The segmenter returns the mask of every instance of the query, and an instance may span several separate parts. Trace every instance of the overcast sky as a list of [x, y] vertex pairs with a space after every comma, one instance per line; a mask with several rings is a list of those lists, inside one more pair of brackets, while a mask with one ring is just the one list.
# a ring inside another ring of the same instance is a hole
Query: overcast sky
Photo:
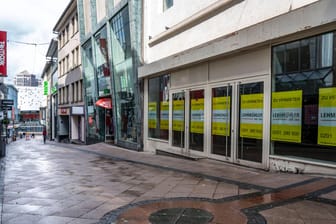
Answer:
[[[12, 82], [13, 77], [20, 72], [26, 70], [30, 73], [36, 74], [39, 78], [40, 76], [46, 61], [45, 56], [51, 39], [56, 36], [52, 31], [56, 23], [70, 1], [71, 0], [0, 0], [0, 30], [7, 31], [7, 72], [8, 78], [4, 78], [6, 83]], [[37, 44], [38, 45], [20, 44], [14, 42], [21, 42]]]

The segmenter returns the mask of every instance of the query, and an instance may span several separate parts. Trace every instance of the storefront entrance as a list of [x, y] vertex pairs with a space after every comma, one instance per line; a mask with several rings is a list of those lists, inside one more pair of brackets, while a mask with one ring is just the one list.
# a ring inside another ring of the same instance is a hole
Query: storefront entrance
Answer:
[[259, 168], [267, 168], [267, 160], [269, 152], [269, 94], [264, 94], [264, 89], [270, 89], [266, 77], [259, 78], [247, 79], [231, 82], [207, 86], [203, 88], [187, 89], [179, 90], [172, 92], [171, 99], [172, 99], [170, 145], [174, 148], [179, 150], [184, 154], [191, 154], [204, 156]]

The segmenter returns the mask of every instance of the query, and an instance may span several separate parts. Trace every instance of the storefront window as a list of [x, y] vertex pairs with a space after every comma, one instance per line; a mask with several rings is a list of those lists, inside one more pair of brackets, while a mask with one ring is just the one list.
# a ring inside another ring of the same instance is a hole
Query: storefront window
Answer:
[[309, 159], [336, 162], [336, 82], [334, 74], [335, 63], [333, 64], [335, 52], [333, 44], [335, 40], [334, 32], [325, 34], [273, 47], [272, 91], [272, 113], [271, 126], [272, 154], [277, 155], [282, 155], [295, 158], [299, 157]]
[[148, 90], [148, 136], [151, 138], [156, 138], [166, 140], [168, 140], [169, 118], [169, 95], [168, 91], [169, 79], [169, 75], [164, 75], [159, 77], [149, 79]]
[[117, 128], [116, 132], [119, 140], [137, 143], [137, 136], [136, 125], [138, 122], [136, 119], [135, 94], [136, 75], [134, 75], [134, 71], [131, 50], [130, 30], [128, 8], [126, 5], [117, 15], [112, 18], [111, 25], [112, 57], [114, 73], [115, 103], [116, 111]]
[[83, 66], [85, 86], [85, 98], [87, 106], [87, 136], [92, 139], [99, 139], [99, 137], [98, 126], [97, 126], [99, 118], [97, 110], [96, 106], [95, 108], [95, 103], [97, 99], [96, 93], [96, 89], [94, 73], [93, 52], [91, 44], [89, 40], [83, 47]]
[[99, 97], [109, 95], [111, 94], [111, 81], [110, 79], [111, 75], [109, 63], [108, 47], [107, 34], [107, 30], [105, 26], [104, 28], [96, 34], [94, 38], [95, 40], [95, 45], [96, 72], [98, 84], [98, 91]]

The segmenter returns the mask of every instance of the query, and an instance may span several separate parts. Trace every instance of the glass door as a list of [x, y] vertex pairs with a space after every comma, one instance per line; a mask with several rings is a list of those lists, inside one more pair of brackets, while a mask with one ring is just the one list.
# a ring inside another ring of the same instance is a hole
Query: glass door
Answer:
[[250, 164], [253, 163], [262, 165], [264, 161], [263, 160], [265, 152], [266, 154], [265, 134], [265, 130], [264, 132], [266, 119], [265, 118], [265, 114], [264, 89], [264, 82], [262, 79], [261, 81], [251, 82], [237, 83], [237, 108], [236, 117], [237, 121], [236, 126], [237, 124], [236, 130], [238, 130], [235, 135], [236, 143], [236, 148], [235, 152], [236, 162], [241, 163], [246, 163]]
[[189, 128], [190, 126], [188, 139], [189, 141], [189, 149], [201, 152], [205, 151], [204, 150], [204, 91], [203, 89], [201, 90], [193, 90], [189, 92]]
[[212, 91], [212, 103], [211, 108], [212, 106], [211, 123], [211, 153], [215, 155], [224, 156], [228, 159], [231, 155], [231, 132], [232, 98], [232, 85], [227, 85], [227, 86], [212, 88], [211, 93]]
[[173, 102], [172, 107], [172, 146], [181, 148], [185, 152], [190, 153], [190, 149], [196, 152], [204, 152], [204, 91], [202, 88], [201, 90], [186, 90], [174, 93], [172, 93], [172, 98]]
[[173, 102], [172, 107], [172, 145], [176, 147], [183, 148], [185, 147], [185, 93], [183, 92], [172, 93], [172, 98]]

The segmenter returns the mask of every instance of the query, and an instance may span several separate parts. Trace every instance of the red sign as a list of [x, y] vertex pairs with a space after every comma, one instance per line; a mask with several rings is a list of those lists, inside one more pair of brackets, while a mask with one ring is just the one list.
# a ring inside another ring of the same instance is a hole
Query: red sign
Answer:
[[0, 76], [7, 76], [7, 64], [6, 66], [7, 58], [7, 33], [4, 31], [0, 31]]

